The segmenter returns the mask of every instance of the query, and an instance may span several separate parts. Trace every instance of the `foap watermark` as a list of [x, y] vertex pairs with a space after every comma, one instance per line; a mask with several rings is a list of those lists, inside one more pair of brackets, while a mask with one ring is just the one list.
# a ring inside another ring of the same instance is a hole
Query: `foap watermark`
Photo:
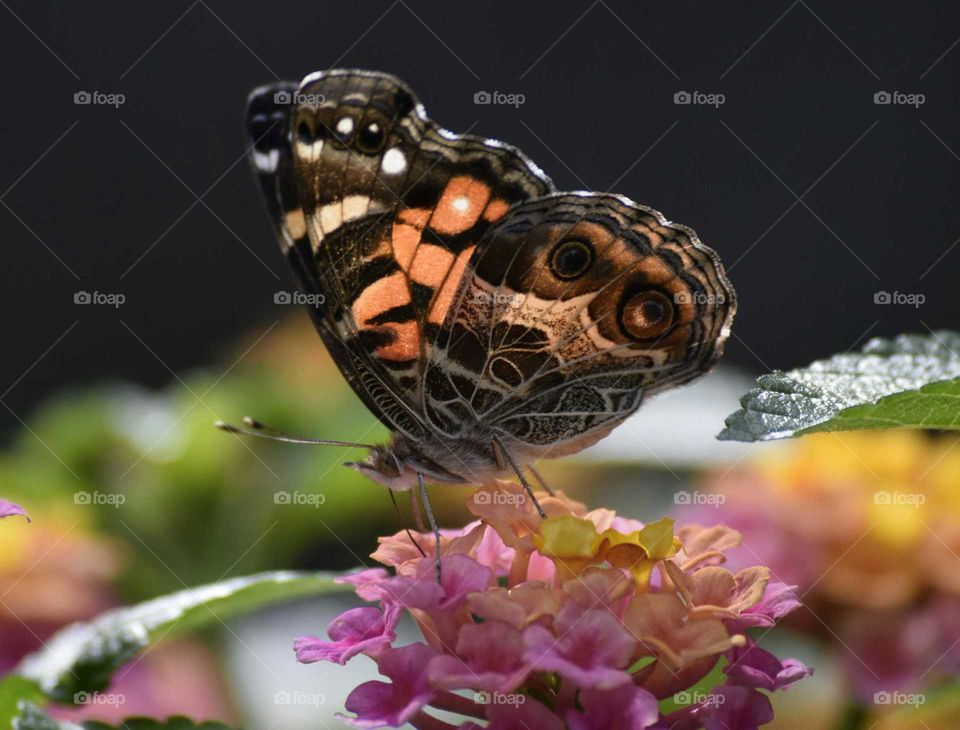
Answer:
[[726, 697], [721, 694], [710, 694], [699, 691], [682, 691], [673, 695], [673, 699], [676, 704], [684, 706], [695, 704], [707, 707], [712, 706], [717, 707], [725, 703]]
[[517, 299], [523, 300], [523, 295], [505, 293], [496, 291], [491, 293], [480, 290], [473, 291], [474, 302], [480, 305], [485, 305], [491, 303], [497, 306], [509, 305]]
[[114, 494], [102, 493], [98, 491], [91, 492], [83, 491], [79, 491], [74, 493], [74, 503], [78, 505], [105, 506], [111, 506], [117, 509], [126, 502], [126, 496], [122, 494]]
[[325, 296], [322, 294], [306, 293], [298, 291], [278, 291], [274, 293], [274, 304], [288, 305], [292, 304], [299, 305], [305, 305], [313, 307], [321, 307], [325, 302]]
[[474, 104], [481, 105], [508, 105], [516, 108], [525, 103], [525, 95], [521, 93], [506, 93], [498, 91], [489, 92], [484, 90], [476, 92], [473, 96]]
[[73, 701], [75, 705], [102, 706], [110, 706], [119, 707], [125, 704], [126, 700], [124, 694], [106, 693], [81, 691], [73, 694]]
[[90, 91], [80, 90], [73, 94], [73, 104], [78, 105], [112, 106], [118, 108], [125, 103], [125, 95], [121, 93], [109, 93], [97, 91]]
[[892, 292], [884, 291], [878, 291], [874, 293], [873, 304], [884, 305], [908, 305], [918, 308], [925, 303], [926, 298], [924, 294], [920, 293], [908, 293], [896, 291]]
[[887, 105], [910, 106], [917, 108], [925, 103], [925, 95], [921, 93], [906, 93], [898, 91], [889, 91], [881, 90], [873, 94], [873, 103], [876, 105]]
[[321, 494], [306, 493], [298, 491], [291, 492], [283, 491], [274, 492], [273, 502], [278, 505], [309, 506], [318, 508], [325, 503], [325, 495]]
[[503, 705], [520, 706], [526, 702], [526, 695], [521, 694], [507, 693], [497, 691], [493, 692], [481, 691], [474, 694], [474, 701], [479, 704], [486, 705]]
[[879, 491], [874, 494], [874, 502], [876, 505], [891, 506], [906, 506], [919, 507], [926, 503], [926, 495], [919, 493], [911, 493], [895, 491]]
[[74, 304], [85, 305], [103, 305], [112, 306], [118, 308], [125, 303], [125, 295], [121, 293], [111, 293], [95, 291], [91, 292], [85, 291], [76, 291], [73, 297]]
[[697, 91], [689, 91], [681, 90], [673, 94], [673, 101], [675, 105], [687, 105], [710, 106], [718, 108], [725, 103], [725, 95], [721, 93], [709, 93]]
[[726, 295], [719, 293], [715, 294], [702, 292], [676, 292], [673, 298], [675, 304], [692, 304], [706, 306], [723, 305], [727, 300]]
[[906, 693], [898, 691], [879, 691], [874, 694], [873, 700], [875, 705], [908, 705], [917, 708], [926, 703], [926, 698], [924, 694], [918, 693]]
[[526, 495], [521, 493], [512, 493], [500, 491], [495, 491], [491, 492], [482, 490], [475, 493], [473, 497], [474, 503], [478, 505], [509, 505], [513, 506], [525, 504], [526, 499]]
[[324, 103], [326, 97], [321, 94], [305, 94], [298, 92], [292, 92], [285, 90], [281, 90], [274, 93], [274, 103], [278, 105], [287, 105], [294, 104], [304, 106], [318, 106]]
[[690, 492], [681, 490], [674, 494], [674, 503], [678, 505], [706, 505], [718, 507], [724, 504], [726, 500], [726, 496], [722, 494], [705, 493], [697, 491]]
[[325, 695], [317, 693], [308, 693], [297, 691], [292, 692], [284, 690], [280, 690], [273, 694], [273, 702], [277, 705], [284, 705], [303, 706], [318, 707], [326, 703]]

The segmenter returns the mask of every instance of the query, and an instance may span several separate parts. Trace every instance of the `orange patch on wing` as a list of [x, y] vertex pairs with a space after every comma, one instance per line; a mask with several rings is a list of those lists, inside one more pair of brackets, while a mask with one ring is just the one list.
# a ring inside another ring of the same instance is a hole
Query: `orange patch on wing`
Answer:
[[466, 248], [458, 255], [450, 268], [445, 281], [435, 296], [428, 315], [428, 321], [437, 324], [442, 324], [452, 304], [475, 246], [471, 246]]
[[389, 276], [377, 280], [365, 288], [354, 302], [351, 308], [354, 319], [360, 327], [366, 326], [369, 321], [389, 309], [409, 303], [411, 299], [405, 276], [400, 271]]
[[374, 354], [383, 359], [402, 361], [414, 359], [419, 355], [419, 329], [415, 321], [391, 322], [379, 325], [369, 325], [370, 320], [392, 308], [410, 303], [411, 298], [405, 275], [400, 271], [389, 276], [379, 279], [364, 289], [353, 304], [351, 310], [358, 327], [363, 330], [388, 333], [392, 339], [389, 343], [378, 348]]
[[401, 222], [410, 224], [422, 228], [426, 225], [430, 218], [432, 211], [428, 209], [416, 208], [408, 208], [401, 211], [398, 216]]
[[491, 192], [489, 186], [469, 176], [456, 176], [449, 181], [429, 222], [429, 226], [438, 233], [450, 235], [464, 232], [474, 225], [487, 205]]
[[485, 220], [493, 222], [499, 219], [506, 213], [510, 206], [504, 199], [496, 198], [490, 201], [484, 211], [483, 216]]
[[400, 223], [393, 223], [391, 240], [394, 258], [402, 270], [407, 271], [414, 259], [421, 236], [421, 229], [412, 224]]
[[454, 255], [446, 249], [439, 246], [422, 243], [417, 252], [409, 271], [411, 280], [427, 287], [436, 288], [441, 285], [454, 263]]
[[412, 320], [400, 323], [389, 323], [376, 328], [382, 331], [391, 332], [392, 340], [389, 344], [376, 348], [375, 354], [382, 359], [394, 361], [407, 361], [416, 359], [420, 355], [419, 346], [419, 328], [416, 322]]

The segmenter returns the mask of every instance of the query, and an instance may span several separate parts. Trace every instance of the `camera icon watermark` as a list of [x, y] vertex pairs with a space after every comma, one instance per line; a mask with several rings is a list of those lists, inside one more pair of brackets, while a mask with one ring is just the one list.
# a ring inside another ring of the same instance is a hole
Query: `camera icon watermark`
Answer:
[[474, 93], [473, 98], [474, 104], [481, 105], [508, 105], [517, 108], [525, 103], [525, 95], [521, 93], [507, 93], [496, 91], [490, 92], [483, 90]]
[[917, 508], [926, 503], [926, 495], [921, 493], [911, 493], [895, 491], [879, 491], [875, 493], [873, 498], [874, 504], [884, 506], [911, 506]]
[[74, 304], [83, 305], [105, 305], [117, 308], [124, 304], [126, 299], [124, 294], [120, 293], [108, 293], [96, 291], [90, 292], [81, 290], [74, 293], [73, 300]]
[[281, 505], [304, 506], [310, 506], [318, 508], [325, 503], [325, 495], [319, 494], [306, 493], [298, 491], [291, 492], [283, 491], [274, 492], [273, 498], [274, 504]]
[[721, 694], [710, 694], [700, 691], [682, 691], [677, 693], [673, 696], [673, 700], [677, 705], [686, 706], [695, 704], [705, 707], [718, 707], [724, 704], [726, 697]]
[[473, 500], [476, 505], [502, 505], [517, 506], [526, 503], [526, 495], [522, 493], [514, 493], [499, 491], [493, 491], [479, 490], [473, 496]]
[[115, 693], [107, 694], [96, 692], [79, 691], [73, 695], [73, 703], [76, 705], [101, 706], [108, 706], [119, 707], [126, 703], [126, 699], [124, 695]]
[[898, 91], [888, 91], [882, 90], [874, 93], [872, 102], [876, 105], [887, 105], [910, 106], [917, 108], [925, 103], [925, 95], [921, 93], [906, 93]]
[[712, 306], [724, 304], [727, 300], [726, 295], [719, 293], [715, 294], [702, 292], [676, 292], [673, 297], [675, 304], [693, 304], [701, 306]]
[[284, 90], [276, 91], [273, 98], [276, 105], [289, 105], [294, 104], [302, 106], [319, 106], [325, 102], [325, 96], [321, 94], [306, 94]]
[[697, 91], [691, 91], [682, 90], [674, 93], [673, 98], [673, 104], [678, 105], [712, 106], [717, 109], [724, 104], [726, 100], [725, 94], [719, 93], [708, 93]]
[[509, 306], [513, 304], [520, 305], [526, 300], [522, 294], [513, 294], [496, 291], [490, 292], [479, 290], [473, 290], [472, 295], [474, 303], [480, 306], [492, 305], [498, 307]]
[[674, 493], [674, 504], [679, 505], [706, 505], [716, 507], [723, 505], [726, 501], [726, 496], [722, 494], [706, 493], [695, 491], [691, 492], [683, 490]]
[[484, 705], [508, 705], [516, 707], [523, 705], [526, 701], [526, 694], [510, 693], [481, 691], [474, 694], [474, 701], [479, 704]]
[[284, 690], [280, 690], [273, 693], [273, 701], [275, 705], [319, 707], [325, 703], [325, 695], [316, 693], [307, 693], [298, 691], [292, 692]]
[[879, 691], [874, 694], [873, 700], [875, 705], [907, 705], [917, 708], [926, 703], [926, 698], [924, 694], [918, 693], [906, 693], [898, 691]]
[[112, 106], [118, 108], [125, 103], [126, 99], [124, 94], [120, 93], [106, 93], [98, 91], [89, 91], [81, 90], [74, 93], [73, 98], [73, 104], [78, 105]]
[[305, 293], [298, 291], [276, 291], [273, 300], [275, 304], [286, 305], [304, 305], [316, 308], [323, 306], [325, 302], [325, 295], [316, 293]]
[[126, 495], [102, 493], [98, 491], [90, 492], [80, 490], [74, 493], [73, 501], [76, 505], [87, 506], [111, 506], [115, 508], [121, 507], [126, 501]]
[[924, 304], [926, 300], [925, 294], [919, 293], [907, 293], [896, 291], [892, 292], [884, 291], [876, 291], [873, 298], [874, 304], [883, 305], [906, 305], [918, 308]]

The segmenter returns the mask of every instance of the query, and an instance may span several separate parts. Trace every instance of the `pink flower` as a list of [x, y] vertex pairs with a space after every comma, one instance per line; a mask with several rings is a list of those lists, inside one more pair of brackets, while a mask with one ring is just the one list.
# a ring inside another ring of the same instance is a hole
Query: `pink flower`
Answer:
[[0, 498], [0, 518], [17, 515], [25, 517], [28, 522], [31, 520], [23, 508], [16, 504]]
[[298, 637], [295, 641], [295, 649], [297, 660], [303, 663], [310, 663], [322, 660], [332, 661], [342, 665], [348, 660], [359, 653], [374, 654], [377, 650], [391, 645], [396, 638], [395, 630], [400, 614], [399, 608], [388, 604], [383, 611], [373, 607], [360, 607], [347, 611], [332, 621], [327, 630], [328, 635], [332, 641], [328, 642], [309, 636]]
[[625, 670], [635, 652], [636, 642], [617, 617], [604, 608], [586, 609], [575, 603], [568, 603], [561, 611], [556, 620], [553, 633], [539, 625], [530, 626], [523, 634], [525, 648], [524, 658], [533, 669], [553, 672], [583, 688], [609, 689], [630, 682], [632, 678]]
[[[542, 704], [532, 700], [517, 705], [497, 704], [490, 705], [486, 714], [488, 721], [487, 730], [565, 730], [563, 722], [546, 707]], [[484, 726], [469, 722], [462, 730], [482, 730]]]
[[[357, 686], [346, 702], [357, 727], [396, 727], [407, 722], [420, 729], [540, 730], [640, 730], [676, 721], [678, 727], [755, 729], [773, 717], [766, 695], [810, 674], [800, 662], [779, 659], [750, 642], [743, 632], [751, 626], [768, 626], [799, 604], [788, 587], [770, 582], [768, 569], [751, 565], [735, 574], [724, 567], [725, 551], [739, 544], [739, 534], [724, 527], [675, 526], [670, 518], [644, 523], [620, 517], [606, 508], [591, 511], [561, 495], [542, 497], [549, 518], [542, 522], [517, 485], [504, 483], [484, 487], [469, 506], [482, 521], [441, 534], [441, 583], [437, 583], [431, 535], [414, 535], [419, 551], [404, 532], [382, 539], [374, 556], [396, 571], [366, 570], [347, 578], [361, 598], [380, 604], [350, 610], [329, 625], [329, 641], [303, 636], [296, 643], [298, 660], [344, 662], [360, 652], [372, 658], [390, 682], [374, 681]], [[657, 701], [700, 683], [725, 655], [728, 661], [726, 683], [712, 689], [705, 700], [661, 718]], [[426, 642], [392, 649], [399, 614], [405, 611], [414, 619]], [[452, 712], [463, 720], [439, 720], [429, 710]], [[499, 487], [510, 499], [492, 496]]]
[[429, 668], [429, 675], [434, 686], [450, 689], [472, 688], [476, 690], [503, 693], [508, 693], [524, 682], [532, 668], [523, 659], [523, 635], [513, 627], [496, 621], [487, 621], [480, 624], [468, 624], [463, 626], [459, 633], [455, 656], [449, 654], [436, 657]]
[[744, 626], [771, 627], [780, 619], [793, 611], [801, 605], [796, 595], [794, 586], [789, 586], [779, 581], [771, 581], [767, 585], [762, 598], [759, 602], [743, 611], [740, 615], [740, 625]]
[[354, 689], [347, 698], [345, 706], [348, 711], [355, 713], [355, 718], [344, 718], [347, 723], [360, 728], [398, 727], [416, 716], [435, 694], [428, 682], [426, 669], [429, 662], [437, 653], [425, 644], [413, 644], [400, 648], [389, 648], [380, 653], [378, 662], [380, 673], [393, 681], [388, 683], [376, 680], [365, 682]]
[[732, 683], [773, 691], [784, 688], [790, 684], [811, 675], [813, 671], [794, 658], [780, 661], [776, 656], [762, 649], [752, 641], [748, 641], [747, 646], [733, 649], [727, 654], [729, 663], [724, 670]]
[[583, 711], [569, 710], [565, 716], [569, 730], [607, 730], [614, 727], [623, 730], [641, 730], [652, 726], [657, 722], [659, 715], [657, 699], [645, 690], [629, 683], [610, 690], [587, 689], [582, 691], [578, 698]]

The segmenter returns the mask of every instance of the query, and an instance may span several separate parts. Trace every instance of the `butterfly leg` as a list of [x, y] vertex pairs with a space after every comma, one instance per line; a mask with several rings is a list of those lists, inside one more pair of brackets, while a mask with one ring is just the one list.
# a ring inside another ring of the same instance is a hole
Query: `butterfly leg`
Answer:
[[426, 489], [424, 478], [422, 473], [417, 473], [420, 498], [435, 538], [435, 561], [436, 579], [438, 583], [441, 583], [441, 554], [440, 531], [431, 508]]
[[494, 436], [493, 439], [494, 450], [495, 454], [499, 451], [516, 474], [522, 486], [533, 503], [537, 511], [542, 519], [546, 519], [547, 515], [534, 494], [532, 487], [515, 461], [498, 436]]
[[425, 532], [426, 530], [418, 491], [410, 490], [409, 494], [410, 496], [411, 510], [417, 530], [421, 533]]
[[534, 465], [531, 464], [529, 468], [531, 473], [532, 473], [540, 484], [544, 491], [545, 491], [551, 496], [555, 496], [555, 492], [549, 485]]

